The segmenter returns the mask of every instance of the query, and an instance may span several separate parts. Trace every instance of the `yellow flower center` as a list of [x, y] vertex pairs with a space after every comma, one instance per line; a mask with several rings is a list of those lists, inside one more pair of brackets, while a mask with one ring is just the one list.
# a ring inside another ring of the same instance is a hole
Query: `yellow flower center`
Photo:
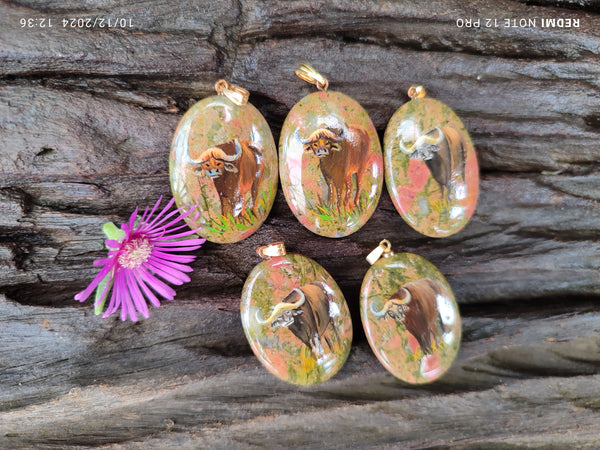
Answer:
[[118, 262], [121, 267], [128, 269], [133, 269], [139, 267], [148, 260], [151, 254], [153, 246], [146, 238], [137, 238], [126, 243], [123, 247], [123, 252], [118, 258]]

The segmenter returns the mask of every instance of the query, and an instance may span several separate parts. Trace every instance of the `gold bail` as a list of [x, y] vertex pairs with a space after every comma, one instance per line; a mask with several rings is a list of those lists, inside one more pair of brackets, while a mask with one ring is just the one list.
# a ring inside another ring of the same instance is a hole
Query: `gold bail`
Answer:
[[239, 106], [243, 106], [247, 104], [249, 97], [249, 91], [239, 86], [229, 83], [223, 79], [219, 79], [215, 84], [215, 89], [219, 95], [222, 95], [226, 97], [235, 104]]
[[324, 91], [328, 90], [328, 80], [322, 75], [313, 68], [310, 64], [306, 63], [302, 63], [295, 71], [296, 75], [303, 80], [315, 85], [319, 90]]
[[265, 259], [272, 257], [286, 256], [286, 251], [283, 241], [274, 243], [259, 247], [256, 249], [256, 253], [261, 257]]
[[387, 239], [383, 239], [379, 244], [374, 250], [370, 252], [366, 259], [369, 264], [372, 265], [379, 260], [382, 255], [390, 256], [394, 253], [391, 250], [391, 243]]
[[426, 92], [423, 86], [417, 85], [419, 86], [411, 86], [408, 91], [408, 95], [410, 99], [423, 98], [426, 96]]

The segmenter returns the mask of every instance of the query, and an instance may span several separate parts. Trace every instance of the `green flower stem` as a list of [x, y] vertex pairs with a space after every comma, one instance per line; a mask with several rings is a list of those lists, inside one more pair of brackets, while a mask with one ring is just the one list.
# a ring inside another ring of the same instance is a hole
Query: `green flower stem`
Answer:
[[[112, 285], [106, 290], [106, 294], [102, 299], [101, 297], [108, 282], [112, 283], [112, 277], [113, 275], [112, 270], [99, 284], [96, 289], [95, 294], [94, 311], [96, 315], [100, 315], [103, 311], [105, 302], [111, 290]], [[121, 242], [125, 236], [126, 232], [119, 228], [113, 222], [108, 222], [103, 225], [102, 230], [107, 239], [113, 240]], [[114, 249], [107, 246], [108, 250], [117, 250]]]
[[103, 292], [106, 285], [109, 281], [112, 285], [112, 270], [99, 284], [96, 289], [95, 295], [94, 310], [95, 315], [100, 315], [103, 311], [105, 302], [111, 290], [111, 286], [106, 290], [106, 294], [101, 300], [100, 298]]

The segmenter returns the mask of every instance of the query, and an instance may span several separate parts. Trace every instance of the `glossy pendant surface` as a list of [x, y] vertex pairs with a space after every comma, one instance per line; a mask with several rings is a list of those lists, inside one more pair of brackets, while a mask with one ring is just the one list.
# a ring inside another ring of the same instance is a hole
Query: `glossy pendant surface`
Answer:
[[279, 149], [280, 177], [286, 200], [297, 219], [309, 230], [319, 235], [329, 237], [342, 237], [352, 234], [364, 225], [374, 212], [379, 200], [383, 179], [383, 160], [378, 136], [370, 118], [362, 106], [352, 98], [338, 92], [320, 91], [308, 95], [298, 102], [289, 113], [282, 127]]
[[453, 292], [444, 277], [435, 266], [425, 259], [417, 255], [409, 253], [400, 253], [381, 258], [372, 265], [363, 280], [360, 297], [361, 318], [369, 344], [377, 357], [387, 370], [402, 381], [412, 384], [424, 384], [436, 380], [448, 370], [456, 356], [459, 348], [461, 336], [461, 320]]
[[445, 237], [460, 231], [472, 217], [476, 206], [479, 188], [479, 170], [475, 151], [469, 135], [460, 119], [448, 106], [437, 100], [429, 98], [414, 98], [397, 110], [389, 121], [384, 137], [385, 168], [387, 188], [395, 206], [402, 218], [415, 230], [425, 235], [433, 237]]
[[217, 95], [203, 99], [194, 105], [185, 113], [175, 132], [170, 155], [170, 173], [171, 189], [179, 207], [196, 205], [199, 216], [197, 220], [188, 222], [191, 228], [203, 226], [199, 234], [210, 241], [218, 243], [230, 243], [240, 241], [255, 232], [268, 216], [274, 200], [278, 180], [277, 154], [273, 138], [267, 122], [257, 109], [249, 103], [238, 105], [225, 96]]
[[243, 289], [241, 304], [241, 315], [244, 331], [254, 353], [268, 370], [282, 380], [299, 385], [309, 385], [326, 381], [338, 372], [348, 357], [352, 339], [352, 324], [349, 311], [343, 295], [334, 280], [321, 266], [311, 259], [298, 254], [273, 257], [258, 264], [249, 275]]

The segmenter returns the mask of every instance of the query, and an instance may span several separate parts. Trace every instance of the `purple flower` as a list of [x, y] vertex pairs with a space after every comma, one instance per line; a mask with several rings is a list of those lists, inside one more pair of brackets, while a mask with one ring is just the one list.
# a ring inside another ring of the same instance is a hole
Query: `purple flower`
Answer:
[[157, 295], [167, 300], [172, 300], [176, 294], [175, 290], [159, 278], [175, 285], [180, 285], [191, 280], [185, 272], [191, 272], [192, 268], [185, 264], [195, 260], [195, 255], [180, 255], [172, 253], [197, 250], [206, 240], [201, 238], [185, 238], [196, 233], [200, 229], [195, 229], [177, 232], [188, 225], [183, 220], [190, 215], [195, 208], [191, 208], [186, 212], [181, 208], [168, 212], [174, 202], [173, 198], [156, 216], [152, 217], [161, 202], [161, 196], [150, 212], [148, 206], [139, 220], [137, 215], [138, 209], [133, 212], [128, 222], [122, 224], [120, 230], [110, 222], [103, 227], [107, 237], [106, 243], [109, 257], [95, 260], [94, 265], [103, 267], [87, 288], [75, 296], [75, 300], [84, 302], [96, 288], [96, 314], [101, 313], [105, 301], [110, 294], [109, 304], [102, 317], [108, 316], [121, 308], [120, 318], [124, 321], [128, 316], [133, 321], [137, 321], [136, 311], [149, 318], [148, 301], [157, 307], [161, 304]]

